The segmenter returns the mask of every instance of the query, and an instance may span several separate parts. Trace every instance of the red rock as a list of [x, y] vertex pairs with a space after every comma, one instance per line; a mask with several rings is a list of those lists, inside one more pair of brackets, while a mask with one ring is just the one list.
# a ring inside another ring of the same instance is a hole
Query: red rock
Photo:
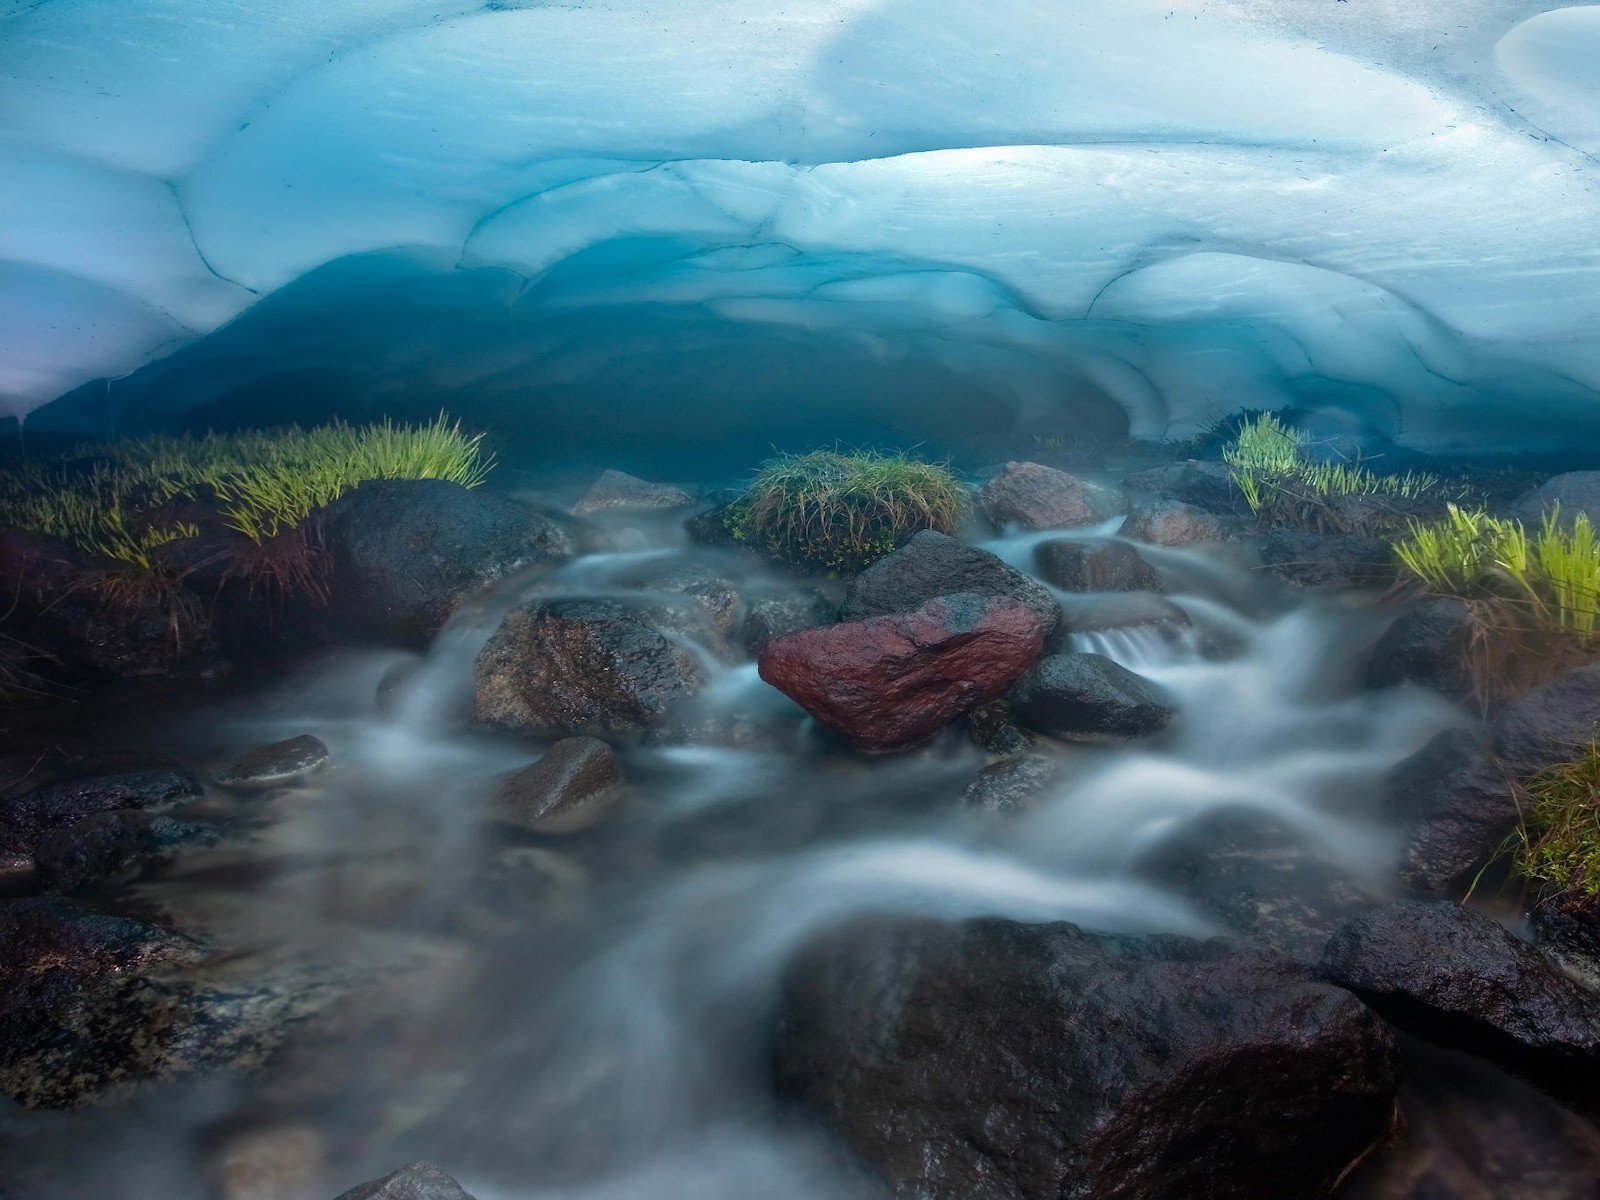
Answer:
[[1005, 693], [1041, 654], [1045, 629], [1037, 614], [1013, 597], [960, 594], [935, 598], [912, 613], [876, 617], [793, 633], [771, 640], [759, 656], [760, 677], [796, 701], [822, 723], [863, 749], [886, 750], [914, 745], [968, 711]]

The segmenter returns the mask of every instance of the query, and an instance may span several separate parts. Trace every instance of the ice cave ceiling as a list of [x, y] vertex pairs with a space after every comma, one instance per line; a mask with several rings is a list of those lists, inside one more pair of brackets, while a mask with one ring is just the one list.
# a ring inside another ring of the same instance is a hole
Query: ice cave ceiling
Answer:
[[1181, 434], [1231, 409], [1295, 404], [1421, 445], [1549, 445], [1600, 433], [1600, 6], [1554, 9], [1503, 0], [592, 0], [474, 5], [429, 0], [0, 0], [0, 410], [82, 424], [104, 403], [132, 419], [217, 418], [232, 406], [472, 397], [501, 411], [584, 412], [582, 397], [604, 391], [665, 428], [682, 405], [741, 386], [775, 413], [872, 403], [897, 412], [957, 396], [945, 420], [1125, 422], [1137, 435]]

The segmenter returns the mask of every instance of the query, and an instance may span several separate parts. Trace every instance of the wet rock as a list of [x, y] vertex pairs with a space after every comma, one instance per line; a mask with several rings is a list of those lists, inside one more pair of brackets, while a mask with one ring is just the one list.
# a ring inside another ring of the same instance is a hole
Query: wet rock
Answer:
[[1034, 550], [1034, 560], [1040, 575], [1048, 582], [1064, 591], [1085, 592], [1122, 592], [1137, 591], [1160, 592], [1164, 590], [1160, 574], [1142, 558], [1134, 548], [1121, 542], [1109, 541], [1096, 543], [1080, 542], [1067, 539], [1053, 539], [1038, 543]]
[[968, 731], [973, 744], [991, 754], [1012, 755], [1025, 753], [1033, 749], [1036, 738], [1017, 723], [1010, 702], [1002, 698], [979, 706], [967, 714]]
[[1567, 524], [1580, 513], [1585, 514], [1596, 527], [1600, 527], [1600, 471], [1577, 471], [1557, 475], [1520, 496], [1510, 505], [1507, 515], [1518, 519], [1531, 527], [1539, 525], [1548, 510], [1559, 504], [1563, 524]]
[[1538, 950], [1514, 937], [1493, 920], [1449, 902], [1398, 901], [1355, 917], [1330, 940], [1320, 964], [1323, 977], [1356, 993], [1384, 1016], [1421, 1037], [1471, 1050], [1569, 1095], [1600, 1095], [1600, 996], [1563, 975]]
[[813, 941], [787, 972], [778, 1068], [781, 1084], [822, 1111], [854, 1149], [876, 1165], [904, 1200], [1011, 1200], [1260, 1199], [1318, 1198], [1386, 1131], [1398, 1074], [1396, 1046], [1384, 1024], [1348, 992], [1309, 979], [1301, 968], [1268, 953], [1175, 937], [1098, 939], [1068, 924], [878, 918], [857, 923]]
[[773, 638], [826, 624], [832, 619], [834, 608], [820, 592], [809, 590], [800, 594], [762, 597], [751, 600], [739, 633], [739, 640], [748, 653], [755, 657]]
[[1175, 893], [1232, 935], [1255, 941], [1303, 962], [1317, 963], [1330, 936], [1356, 912], [1379, 899], [1371, 888], [1320, 854], [1301, 833], [1256, 807], [1232, 806], [1212, 809], [1182, 825], [1134, 863], [1135, 874]]
[[980, 504], [985, 514], [998, 526], [1017, 525], [1027, 529], [1071, 528], [1102, 521], [1126, 511], [1128, 503], [1118, 490], [1089, 482], [1054, 468], [1031, 462], [1008, 462], [1000, 472], [985, 483], [980, 493]]
[[312, 735], [301, 735], [258, 747], [247, 754], [220, 777], [220, 783], [231, 786], [269, 786], [288, 782], [321, 769], [329, 761], [330, 753], [324, 742]]
[[1165, 729], [1177, 712], [1165, 690], [1099, 654], [1070, 652], [1048, 655], [1037, 662], [1018, 683], [1010, 697], [1016, 716], [1026, 727], [1051, 736], [1080, 741], [1109, 741], [1145, 736]]
[[1037, 614], [1048, 637], [1061, 619], [1060, 607], [1046, 588], [988, 552], [935, 531], [927, 530], [915, 534], [905, 544], [861, 573], [851, 583], [839, 615], [842, 621], [858, 621], [871, 617], [913, 612], [935, 597], [961, 592], [985, 596], [1010, 596], [1020, 601]]
[[1570, 892], [1541, 898], [1528, 915], [1540, 949], [1571, 977], [1600, 993], [1600, 898]]
[[465, 599], [521, 565], [562, 559], [572, 553], [572, 540], [558, 521], [529, 507], [495, 495], [442, 480], [380, 480], [362, 484], [327, 508], [319, 521], [330, 561], [330, 607], [348, 626], [368, 635], [415, 643], [433, 636]]
[[1061, 764], [1057, 760], [1034, 754], [1016, 754], [985, 766], [964, 790], [962, 800], [967, 807], [995, 813], [1004, 813], [1024, 811], [1034, 806], [1042, 795], [1060, 779], [1062, 774]]
[[590, 515], [598, 512], [617, 511], [637, 512], [666, 510], [693, 505], [694, 497], [677, 487], [649, 482], [623, 472], [607, 469], [601, 474], [572, 507], [574, 515]]
[[1134, 591], [1071, 598], [1064, 611], [1065, 628], [1073, 633], [1092, 633], [1155, 627], [1169, 636], [1175, 636], [1192, 625], [1189, 614], [1167, 597], [1150, 592]]
[[1411, 683], [1430, 688], [1458, 701], [1474, 695], [1475, 684], [1467, 662], [1474, 627], [1464, 601], [1442, 597], [1424, 601], [1402, 613], [1376, 642], [1365, 675], [1368, 686], [1379, 688]]
[[609, 744], [589, 736], [557, 740], [538, 761], [504, 778], [496, 790], [492, 813], [497, 819], [538, 834], [564, 834], [588, 828], [606, 819], [623, 799], [623, 776], [617, 759]]
[[1225, 524], [1204, 509], [1177, 500], [1168, 500], [1152, 505], [1137, 507], [1130, 512], [1117, 531], [1119, 536], [1162, 547], [1179, 548], [1225, 540], [1231, 533]]
[[40, 885], [47, 890], [68, 892], [92, 882], [106, 881], [169, 859], [182, 845], [215, 842], [217, 831], [207, 826], [131, 809], [97, 813], [71, 825], [48, 832], [40, 837], [32, 850]]
[[743, 492], [736, 488], [718, 488], [705, 498], [709, 501], [709, 507], [689, 517], [684, 523], [684, 529], [690, 540], [699, 545], [723, 547], [740, 545], [728, 520], [733, 515], [734, 507], [743, 496]]
[[1518, 823], [1519, 811], [1513, 784], [1555, 766], [1575, 761], [1593, 741], [1600, 726], [1600, 664], [1592, 664], [1569, 672], [1526, 693], [1502, 710], [1490, 726], [1488, 747], [1478, 747], [1472, 739], [1444, 733], [1396, 769], [1385, 786], [1387, 815], [1413, 833], [1402, 860], [1403, 877], [1418, 886], [1442, 892], [1466, 887], [1481, 867], [1495, 856]]
[[26, 840], [34, 840], [45, 831], [73, 824], [96, 813], [122, 809], [150, 810], [202, 795], [202, 788], [194, 774], [173, 765], [128, 766], [128, 767], [69, 776], [42, 783], [10, 799], [0, 800], [0, 825]]
[[869, 618], [786, 635], [767, 644], [758, 660], [761, 677], [797, 702], [822, 723], [856, 745], [877, 751], [916, 744], [972, 708], [1001, 696], [1039, 656], [1045, 634], [1037, 615], [1021, 601], [1008, 597], [961, 593], [933, 599], [912, 613]]
[[1183, 502], [1216, 514], [1227, 515], [1247, 515], [1248, 508], [1232, 481], [1232, 473], [1224, 463], [1209, 461], [1187, 460], [1133, 473], [1127, 477], [1126, 484], [1132, 490], [1150, 493], [1160, 499]]
[[735, 634], [744, 618], [745, 604], [739, 579], [712, 564], [668, 560], [663, 562], [648, 562], [617, 577], [616, 582], [623, 587], [640, 589], [682, 598], [699, 609], [721, 636], [729, 637]]
[[649, 611], [611, 601], [574, 599], [530, 603], [510, 612], [474, 662], [474, 716], [479, 722], [539, 736], [563, 736], [582, 733], [636, 733], [662, 718], [674, 704], [698, 691], [706, 676], [698, 657], [678, 637], [668, 635]]
[[380, 1179], [359, 1185], [341, 1194], [336, 1200], [474, 1200], [453, 1178], [429, 1163], [415, 1163]]
[[1262, 560], [1275, 574], [1294, 586], [1309, 589], [1378, 586], [1391, 582], [1395, 575], [1391, 545], [1383, 539], [1354, 534], [1324, 535], [1279, 526], [1269, 532], [1262, 547]]

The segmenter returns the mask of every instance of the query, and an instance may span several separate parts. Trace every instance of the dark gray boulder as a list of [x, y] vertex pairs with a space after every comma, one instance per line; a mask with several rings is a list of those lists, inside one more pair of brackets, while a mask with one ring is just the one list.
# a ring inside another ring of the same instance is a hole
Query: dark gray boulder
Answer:
[[606, 819], [622, 802], [624, 791], [623, 775], [615, 754], [606, 742], [590, 737], [557, 740], [538, 761], [505, 777], [497, 787], [491, 811], [498, 820], [539, 834], [564, 834], [586, 829]]
[[511, 611], [474, 661], [474, 718], [482, 723], [538, 736], [636, 733], [662, 719], [676, 703], [696, 693], [707, 678], [704, 666], [678, 633], [665, 630], [653, 610], [606, 600], [575, 599], [534, 602]]
[[1027, 728], [1066, 740], [1098, 741], [1118, 740], [1150, 735], [1166, 727], [1177, 712], [1165, 690], [1100, 654], [1070, 652], [1048, 655], [1038, 661], [1020, 680], [1009, 696], [1016, 717]]
[[520, 566], [560, 559], [572, 554], [573, 541], [557, 519], [511, 500], [444, 480], [377, 480], [362, 484], [324, 510], [318, 521], [329, 559], [330, 610], [349, 627], [366, 635], [409, 643], [423, 642], [437, 632], [464, 600]]
[[929, 529], [913, 535], [905, 544], [861, 573], [852, 581], [839, 615], [840, 621], [857, 621], [872, 617], [915, 612], [932, 599], [956, 593], [971, 593], [982, 597], [1009, 596], [1020, 601], [1039, 616], [1047, 636], [1058, 627], [1062, 610], [1046, 588], [988, 552]]
[[1458, 701], [1472, 697], [1476, 686], [1468, 665], [1473, 626], [1465, 602], [1453, 598], [1437, 597], [1420, 602], [1399, 615], [1374, 646], [1365, 674], [1368, 686], [1379, 688], [1409, 683], [1429, 688]]
[[1531, 527], [1540, 524], [1548, 510], [1559, 505], [1563, 524], [1581, 513], [1587, 515], [1593, 524], [1600, 528], [1600, 471], [1578, 471], [1556, 475], [1517, 498], [1509, 507], [1507, 515], [1519, 519]]
[[1021, 812], [1031, 807], [1062, 777], [1062, 764], [1057, 760], [1041, 755], [1024, 753], [1003, 758], [984, 767], [963, 791], [962, 800], [967, 807], [994, 813]]
[[1269, 953], [1175, 937], [1100, 939], [1068, 925], [877, 917], [819, 937], [800, 954], [787, 973], [778, 1065], [781, 1086], [816, 1107], [904, 1200], [1194, 1200], [1302, 1200], [1320, 1196], [1387, 1131], [1397, 1080], [1397, 1049], [1384, 1023], [1349, 993], [1310, 979], [1303, 969]]
[[222, 775], [219, 781], [228, 786], [270, 786], [291, 781], [321, 769], [330, 759], [329, 748], [317, 737], [307, 734], [260, 746], [249, 752]]
[[1395, 573], [1391, 545], [1383, 539], [1356, 534], [1321, 534], [1279, 526], [1269, 531], [1261, 550], [1262, 562], [1280, 578], [1298, 588], [1309, 589], [1370, 587], [1391, 583]]
[[1471, 1050], [1568, 1095], [1592, 1097], [1600, 1091], [1600, 995], [1566, 977], [1536, 948], [1514, 937], [1494, 920], [1449, 902], [1398, 901], [1358, 915], [1332, 937], [1322, 956], [1320, 974], [1355, 993], [1390, 1020], [1422, 1038]]
[[1131, 490], [1147, 492], [1159, 498], [1184, 502], [1217, 514], [1248, 516], [1248, 507], [1232, 481], [1232, 473], [1224, 463], [1212, 461], [1188, 460], [1139, 471], [1129, 475], [1125, 482]]
[[30, 841], [50, 830], [71, 825], [94, 814], [116, 810], [149, 810], [167, 806], [202, 795], [201, 783], [192, 773], [176, 765], [154, 764], [123, 766], [80, 774], [71, 774], [37, 785], [9, 799], [0, 799], [0, 826]]
[[124, 877], [169, 859], [184, 845], [212, 843], [217, 839], [217, 831], [209, 826], [136, 810], [118, 810], [94, 814], [66, 827], [52, 830], [40, 837], [32, 849], [40, 885], [46, 890], [68, 892], [92, 883]]
[[1051, 539], [1037, 544], [1034, 549], [1034, 561], [1040, 575], [1049, 583], [1065, 591], [1082, 592], [1122, 592], [1137, 591], [1160, 592], [1164, 590], [1160, 575], [1133, 547], [1119, 541], [1083, 542], [1068, 539]]
[[740, 643], [750, 655], [757, 656], [767, 643], [778, 637], [827, 624], [832, 620], [836, 607], [823, 595], [812, 588], [800, 593], [760, 596], [750, 599], [738, 637]]
[[452, 1178], [430, 1163], [415, 1163], [380, 1179], [361, 1184], [341, 1194], [336, 1200], [474, 1200], [471, 1196]]

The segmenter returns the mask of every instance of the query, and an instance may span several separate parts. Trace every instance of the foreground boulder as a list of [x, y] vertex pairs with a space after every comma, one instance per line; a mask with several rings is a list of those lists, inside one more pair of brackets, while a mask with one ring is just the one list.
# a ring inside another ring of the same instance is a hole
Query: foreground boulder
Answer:
[[1447, 891], [1466, 888], [1479, 869], [1500, 851], [1520, 816], [1514, 784], [1555, 766], [1576, 761], [1600, 732], [1600, 664], [1592, 664], [1569, 672], [1526, 693], [1501, 711], [1490, 727], [1487, 747], [1460, 733], [1441, 734], [1410, 759], [1398, 765], [1385, 785], [1387, 814], [1412, 833], [1401, 867], [1408, 881], [1430, 890]]
[[465, 599], [521, 565], [564, 558], [572, 552], [572, 541], [559, 523], [529, 507], [478, 489], [466, 489], [450, 481], [426, 480], [380, 480], [363, 483], [326, 509], [320, 524], [329, 559], [331, 609], [347, 625], [367, 635], [415, 643], [433, 636]]
[[1001, 472], [986, 482], [980, 493], [980, 503], [986, 516], [998, 526], [1017, 525], [1029, 529], [1071, 528], [1103, 521], [1126, 511], [1128, 503], [1118, 490], [1089, 482], [1054, 468], [1031, 462], [1007, 462]]
[[153, 810], [202, 795], [202, 788], [195, 775], [178, 766], [162, 764], [120, 766], [66, 775], [40, 784], [8, 799], [0, 799], [0, 828], [30, 843], [51, 830], [67, 827], [96, 814], [119, 810]]
[[1040, 574], [1047, 582], [1065, 591], [1082, 592], [1118, 592], [1139, 591], [1160, 592], [1164, 590], [1160, 575], [1128, 544], [1116, 541], [1094, 543], [1062, 539], [1053, 539], [1039, 542], [1034, 549], [1034, 560]]
[[876, 1166], [903, 1200], [1244, 1200], [1318, 1198], [1386, 1131], [1397, 1084], [1397, 1051], [1384, 1023], [1346, 991], [1316, 982], [1282, 958], [1229, 945], [1171, 937], [1112, 939], [1089, 936], [1071, 924], [878, 918], [828, 934], [803, 951], [786, 976], [779, 1068], [780, 1084], [821, 1110], [853, 1148]]
[[677, 487], [650, 482], [622, 472], [608, 469], [603, 472], [573, 506], [571, 511], [576, 515], [588, 515], [600, 512], [615, 511], [634, 512], [667, 510], [686, 507], [694, 503], [694, 497]]
[[760, 677], [799, 703], [820, 722], [859, 747], [876, 750], [896, 749], [920, 742], [961, 715], [1003, 694], [1041, 654], [1044, 628], [1036, 613], [1014, 598], [960, 593], [933, 599], [910, 614], [875, 617], [786, 635], [768, 642], [759, 659]]
[[1514, 937], [1492, 919], [1448, 902], [1398, 901], [1370, 911], [1349, 922], [1329, 941], [1321, 962], [1322, 976], [1358, 994], [1379, 1012], [1420, 1037], [1477, 1052], [1568, 1095], [1591, 1097], [1600, 1093], [1600, 996], [1563, 975], [1537, 949]]
[[341, 1194], [336, 1200], [474, 1200], [471, 1196], [452, 1178], [430, 1163], [415, 1163], [380, 1179], [359, 1185]]
[[534, 833], [561, 834], [576, 832], [602, 822], [623, 801], [623, 775], [615, 754], [607, 743], [590, 736], [557, 740], [538, 761], [503, 778], [496, 790], [492, 811], [496, 819]]
[[564, 736], [583, 733], [636, 733], [662, 718], [675, 703], [696, 693], [705, 680], [704, 667], [681, 637], [668, 633], [650, 610], [604, 600], [573, 599], [529, 603], [510, 612], [474, 662], [474, 718], [483, 723], [538, 736]]
[[1025, 727], [1062, 739], [1085, 741], [1110, 741], [1149, 735], [1167, 727], [1177, 710], [1164, 690], [1100, 654], [1072, 652], [1045, 656], [1024, 675], [1011, 696], [1013, 711]]
[[902, 546], [865, 570], [851, 584], [838, 617], [844, 621], [858, 621], [871, 617], [913, 612], [935, 597], [969, 592], [983, 597], [1008, 596], [1021, 601], [1038, 616], [1047, 636], [1054, 632], [1061, 618], [1061, 608], [1046, 588], [988, 552], [931, 529], [916, 533]]

